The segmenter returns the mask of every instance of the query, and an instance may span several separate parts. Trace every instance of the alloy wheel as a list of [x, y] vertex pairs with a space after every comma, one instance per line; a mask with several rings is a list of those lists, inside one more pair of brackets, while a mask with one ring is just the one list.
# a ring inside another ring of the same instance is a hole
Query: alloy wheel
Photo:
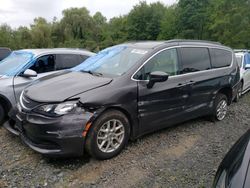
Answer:
[[227, 101], [224, 99], [220, 101], [217, 107], [216, 115], [218, 120], [220, 120], [220, 121], [224, 119], [226, 115], [227, 111]]
[[125, 134], [125, 130], [124, 126], [120, 121], [116, 119], [112, 119], [104, 123], [99, 130], [97, 136], [97, 143], [98, 147], [101, 151], [105, 153], [109, 153], [113, 152], [120, 147], [124, 139]]

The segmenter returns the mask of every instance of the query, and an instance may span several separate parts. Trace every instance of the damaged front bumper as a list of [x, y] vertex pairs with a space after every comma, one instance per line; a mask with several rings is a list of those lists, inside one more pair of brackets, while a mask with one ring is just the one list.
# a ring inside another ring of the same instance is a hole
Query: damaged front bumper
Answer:
[[58, 117], [49, 117], [35, 113], [31, 112], [28, 113], [18, 110], [18, 108], [14, 108], [9, 114], [10, 120], [5, 123], [4, 127], [12, 133], [16, 135], [19, 135], [24, 143], [34, 150], [42, 154], [50, 156], [79, 156], [83, 155], [84, 150], [85, 138], [83, 134], [87, 123], [88, 123], [93, 115], [93, 113], [83, 111], [83, 110]]

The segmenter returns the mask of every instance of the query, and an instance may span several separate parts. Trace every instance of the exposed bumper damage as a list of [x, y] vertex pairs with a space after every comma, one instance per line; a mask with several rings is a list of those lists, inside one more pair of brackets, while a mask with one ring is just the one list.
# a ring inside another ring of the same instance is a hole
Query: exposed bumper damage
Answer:
[[16, 135], [19, 135], [23, 142], [31, 148], [36, 151], [42, 154], [50, 156], [79, 156], [83, 155], [84, 149], [85, 138], [84, 134], [86, 126], [91, 120], [94, 114], [94, 113], [83, 111], [85, 110], [79, 110], [73, 113], [58, 117], [49, 117], [45, 116], [35, 113], [30, 113], [21, 112], [15, 107], [9, 114], [10, 120], [4, 124], [4, 127], [12, 133]]

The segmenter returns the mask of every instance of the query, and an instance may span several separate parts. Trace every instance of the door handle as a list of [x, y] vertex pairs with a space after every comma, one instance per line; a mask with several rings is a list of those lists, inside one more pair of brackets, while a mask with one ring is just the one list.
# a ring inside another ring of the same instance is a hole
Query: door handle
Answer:
[[190, 79], [189, 83], [193, 84], [197, 83], [195, 81], [191, 80]]
[[180, 83], [176, 86], [178, 87], [181, 87], [195, 84], [196, 82], [192, 80], [186, 83]]
[[176, 86], [178, 87], [182, 87], [188, 85], [185, 83], [180, 83]]

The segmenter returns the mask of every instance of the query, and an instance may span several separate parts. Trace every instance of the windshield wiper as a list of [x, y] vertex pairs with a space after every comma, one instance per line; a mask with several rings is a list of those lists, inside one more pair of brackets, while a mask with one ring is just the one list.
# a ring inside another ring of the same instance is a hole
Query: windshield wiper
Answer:
[[81, 72], [86, 73], [93, 75], [93, 72], [89, 70], [90, 71], [81, 70]]
[[96, 76], [103, 76], [103, 74], [101, 73], [95, 72], [88, 70], [89, 71], [81, 70], [81, 72], [90, 74]]

